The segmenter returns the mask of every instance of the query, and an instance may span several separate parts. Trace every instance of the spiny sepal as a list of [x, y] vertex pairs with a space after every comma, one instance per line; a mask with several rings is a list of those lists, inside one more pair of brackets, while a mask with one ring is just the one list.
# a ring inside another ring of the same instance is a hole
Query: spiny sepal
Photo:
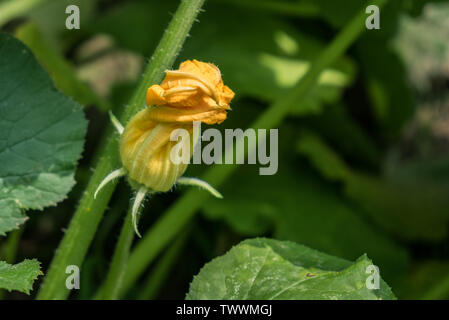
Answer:
[[207, 191], [215, 197], [221, 199], [223, 198], [222, 194], [207, 182], [197, 178], [189, 177], [180, 177], [176, 182], [177, 184], [190, 186], [194, 186], [199, 187]]
[[106, 185], [110, 182], [115, 179], [123, 176], [127, 174], [127, 170], [124, 168], [119, 168], [121, 169], [117, 169], [109, 173], [101, 182], [97, 188], [94, 194], [94, 199], [96, 199], [96, 197], [99, 191]]
[[138, 190], [132, 206], [132, 213], [131, 211], [132, 222], [135, 232], [140, 239], [141, 235], [138, 230], [137, 225], [137, 216], [142, 206], [142, 204], [149, 191], [147, 188], [142, 186]]

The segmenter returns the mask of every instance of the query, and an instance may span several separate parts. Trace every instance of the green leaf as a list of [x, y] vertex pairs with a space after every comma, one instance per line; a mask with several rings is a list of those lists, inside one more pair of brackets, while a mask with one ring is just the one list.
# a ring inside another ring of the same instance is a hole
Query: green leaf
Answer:
[[80, 105], [63, 95], [55, 89], [48, 75], [38, 63], [29, 50], [20, 42], [8, 34], [0, 33], [0, 164], [0, 232], [0, 236], [17, 227], [27, 219], [21, 210], [34, 209], [41, 209], [63, 200], [74, 185], [74, 169], [82, 150], [87, 124]]
[[391, 290], [385, 282], [381, 281], [379, 289], [368, 289], [366, 283], [370, 274], [366, 272], [369, 265], [373, 265], [372, 261], [364, 255], [353, 263], [322, 253], [292, 242], [259, 238], [244, 241], [233, 248], [223, 256], [217, 258], [206, 264], [192, 282], [186, 299], [207, 299], [228, 300], [232, 299], [251, 300], [255, 299], [266, 300], [278, 299], [283, 300], [325, 299], [340, 300], [360, 299], [364, 300], [395, 299]]
[[13, 265], [11, 265], [3, 261], [0, 261], [0, 288], [10, 291], [14, 290], [29, 294], [30, 290], [32, 290], [33, 283], [41, 273], [40, 268], [40, 263], [35, 259], [30, 260], [26, 259], [20, 263]]

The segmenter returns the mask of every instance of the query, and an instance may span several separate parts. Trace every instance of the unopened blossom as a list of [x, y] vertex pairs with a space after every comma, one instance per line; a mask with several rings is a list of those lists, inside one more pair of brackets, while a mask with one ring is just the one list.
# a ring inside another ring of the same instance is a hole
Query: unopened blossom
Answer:
[[[135, 224], [135, 215], [140, 204], [147, 193], [169, 191], [175, 183], [182, 183], [192, 185], [198, 185], [204, 187], [216, 195], [220, 194], [205, 182], [194, 178], [180, 178], [187, 168], [187, 164], [183, 163], [176, 164], [171, 161], [170, 156], [171, 150], [179, 142], [170, 140], [171, 133], [177, 129], [186, 129], [190, 134], [190, 146], [194, 145], [199, 137], [193, 138], [193, 122], [198, 121], [208, 124], [220, 123], [224, 121], [230, 108], [229, 104], [234, 96], [233, 91], [223, 83], [220, 70], [214, 65], [196, 60], [187, 60], [181, 64], [178, 70], [167, 70], [165, 77], [160, 85], [153, 85], [147, 89], [146, 100], [147, 107], [136, 114], [123, 129], [116, 119], [113, 120], [121, 133], [120, 144], [120, 155], [123, 167], [114, 171], [103, 180], [97, 191], [108, 182], [117, 177], [127, 175], [132, 186], [139, 190], [136, 199], [133, 210], [133, 219]], [[189, 150], [193, 150], [192, 146]]]

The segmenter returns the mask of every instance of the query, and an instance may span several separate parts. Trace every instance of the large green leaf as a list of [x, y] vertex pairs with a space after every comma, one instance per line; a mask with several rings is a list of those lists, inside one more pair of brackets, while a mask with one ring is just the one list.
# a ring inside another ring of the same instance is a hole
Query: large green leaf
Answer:
[[5, 289], [9, 291], [16, 290], [28, 294], [32, 288], [34, 282], [41, 273], [40, 268], [40, 263], [34, 259], [30, 260], [26, 259], [20, 263], [13, 265], [11, 265], [3, 261], [0, 261], [0, 289]]
[[322, 253], [292, 242], [258, 238], [244, 241], [233, 248], [223, 256], [217, 258], [204, 266], [191, 284], [187, 299], [241, 299], [245, 300], [258, 299], [264, 300], [281, 299], [299, 300], [306, 299], [361, 299], [365, 300], [378, 299], [394, 299], [395, 297], [386, 283], [381, 280], [379, 289], [368, 289], [366, 284], [368, 276], [367, 268], [374, 263], [364, 255], [353, 263]]
[[41, 209], [47, 206], [54, 205], [65, 198], [75, 182], [73, 177], [75, 165], [81, 154], [87, 124], [80, 105], [63, 95], [55, 89], [48, 75], [38, 63], [29, 50], [20, 42], [8, 34], [0, 33], [0, 199], [0, 236], [17, 227], [27, 219], [22, 210], [33, 209]]

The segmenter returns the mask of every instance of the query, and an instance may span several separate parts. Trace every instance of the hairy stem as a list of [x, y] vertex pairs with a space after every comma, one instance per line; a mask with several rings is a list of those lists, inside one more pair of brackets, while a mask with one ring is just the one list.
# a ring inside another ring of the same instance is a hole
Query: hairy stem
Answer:
[[[123, 284], [121, 294], [122, 295], [135, 283], [147, 267], [166, 246], [174, 239], [206, 201], [209, 195], [203, 191], [191, 189], [187, 192], [167, 210], [137, 244], [131, 254]], [[365, 7], [361, 12], [352, 19], [316, 59], [307, 72], [291, 90], [282, 98], [273, 103], [252, 125], [254, 129], [263, 128], [268, 129], [278, 126], [287, 115], [290, 108], [303, 99], [306, 94], [316, 83], [321, 72], [342, 56], [345, 51], [360, 35], [365, 29]], [[215, 166], [209, 169], [201, 179], [215, 186], [221, 185], [237, 169], [239, 165], [229, 165], [225, 166]], [[235, 149], [239, 151], [239, 147], [244, 143], [244, 136], [237, 140]], [[371, 2], [380, 7], [385, 4], [387, 0], [380, 0]], [[255, 146], [248, 146], [248, 153], [254, 152]]]
[[[118, 143], [110, 124], [105, 136], [110, 138], [101, 151], [101, 156], [69, 226], [57, 250], [36, 299], [65, 299], [70, 294], [65, 285], [66, 274], [65, 270], [68, 265], [74, 265], [81, 266], [115, 187], [116, 181], [112, 182], [103, 189], [95, 200], [93, 196], [97, 187], [106, 175], [113, 170], [119, 168]], [[204, 0], [182, 0], [179, 6], [146, 68], [139, 84], [121, 118], [121, 123], [127, 123], [131, 116], [138, 112], [144, 105], [146, 89], [152, 84], [158, 83], [162, 80], [165, 70], [171, 68], [187, 36], [189, 31], [203, 4]]]
[[150, 300], [156, 298], [159, 290], [169, 275], [172, 268], [177, 261], [180, 253], [184, 247], [188, 235], [190, 230], [184, 230], [173, 243], [168, 248], [163, 255], [158, 261], [152, 270], [152, 271], [145, 280], [141, 292], [139, 292], [137, 299], [142, 300]]
[[119, 289], [120, 289], [128, 260], [130, 250], [134, 236], [134, 229], [132, 223], [132, 213], [129, 209], [124, 222], [120, 234], [119, 239], [116, 245], [110, 267], [104, 284], [96, 295], [94, 299], [98, 300], [102, 299], [107, 300], [114, 300], [118, 298]]

